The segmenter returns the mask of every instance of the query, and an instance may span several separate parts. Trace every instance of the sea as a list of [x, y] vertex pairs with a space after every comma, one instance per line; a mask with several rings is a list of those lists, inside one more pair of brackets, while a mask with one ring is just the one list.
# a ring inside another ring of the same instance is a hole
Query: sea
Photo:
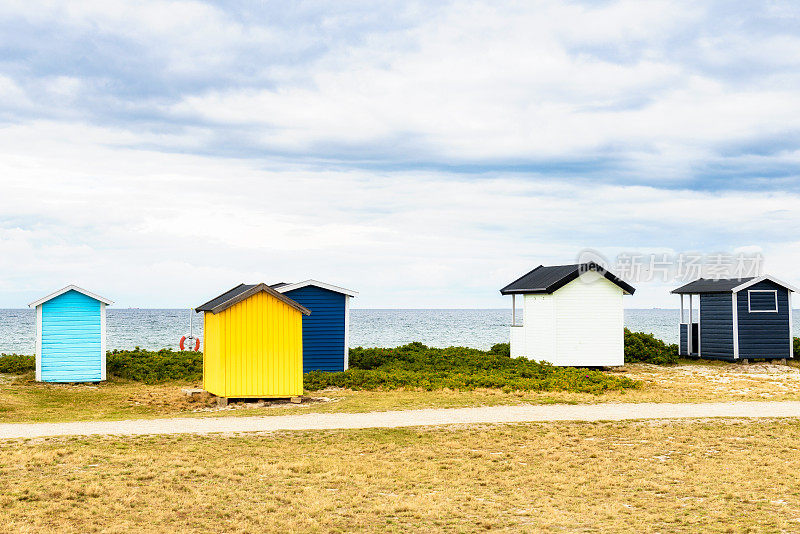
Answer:
[[[350, 330], [350, 347], [393, 347], [416, 341], [435, 347], [464, 346], [486, 350], [496, 343], [508, 342], [511, 317], [511, 309], [351, 309]], [[107, 349], [131, 349], [137, 347], [150, 350], [165, 348], [178, 349], [181, 336], [189, 334], [192, 327], [195, 336], [202, 337], [202, 316], [186, 309], [122, 309], [108, 308], [107, 313]], [[0, 309], [0, 353], [33, 354], [35, 350], [35, 311], [30, 309]], [[669, 343], [676, 343], [678, 335], [679, 309], [626, 309], [624, 318], [625, 326], [632, 330], [650, 333]], [[800, 331], [800, 313], [794, 312], [794, 331]], [[190, 314], [193, 324], [190, 328]]]

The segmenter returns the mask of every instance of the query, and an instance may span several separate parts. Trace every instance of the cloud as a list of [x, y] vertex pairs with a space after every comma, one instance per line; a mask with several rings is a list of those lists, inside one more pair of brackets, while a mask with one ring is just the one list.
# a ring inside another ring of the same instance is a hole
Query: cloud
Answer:
[[[86, 127], [71, 131], [47, 124], [0, 130], [0, 176], [4, 176], [0, 210], [0, 269], [4, 273], [2, 305], [17, 306], [46, 289], [74, 282], [103, 290], [124, 306], [184, 306], [239, 281], [276, 281], [315, 277], [360, 289], [360, 306], [420, 307], [504, 305], [495, 290], [534, 265], [575, 261], [578, 251], [590, 246], [611, 257], [620, 252], [695, 249], [711, 251], [760, 246], [774, 273], [792, 279], [792, 262], [800, 258], [787, 253], [785, 229], [800, 225], [798, 211], [786, 208], [800, 201], [797, 193], [665, 191], [655, 187], [608, 184], [591, 187], [565, 179], [531, 180], [529, 175], [461, 175], [453, 173], [321, 170], [301, 165], [265, 169], [256, 161], [103, 146], [98, 139], [125, 140], [127, 133]], [[771, 254], [780, 249], [780, 263], [770, 263]]]
[[[800, 245], [785, 229], [797, 227], [800, 123], [797, 10], [775, 4], [732, 8], [728, 3], [614, 2], [323, 3], [85, 2], [36, 4], [9, 1], [0, 8], [0, 305], [17, 306], [46, 290], [74, 281], [95, 288], [125, 306], [185, 306], [239, 281], [290, 281], [313, 276], [361, 290], [359, 306], [504, 306], [495, 290], [536, 264], [570, 262], [587, 246], [610, 256], [626, 251], [762, 249], [771, 271], [790, 279]], [[628, 300], [643, 305], [669, 304], [659, 287]]]
[[[144, 137], [167, 134], [157, 145], [163, 149], [252, 158], [268, 157], [369, 168], [421, 169], [492, 166], [543, 171], [585, 161], [606, 161], [598, 174], [607, 182], [648, 184], [666, 181], [673, 187], [697, 187], [694, 178], [700, 171], [707, 182], [715, 179], [709, 168], [739, 167], [739, 160], [775, 138], [797, 137], [800, 108], [797, 99], [800, 34], [795, 10], [768, 5], [731, 9], [728, 4], [608, 2], [600, 3], [563, 2], [426, 4], [268, 3], [259, 6], [153, 1], [53, 3], [45, 8], [18, 1], [3, 4], [6, 38], [4, 69], [18, 96], [36, 104], [10, 106], [19, 118], [83, 120], [94, 125], [127, 128]], [[767, 154], [765, 166], [785, 179], [798, 173], [797, 161], [788, 152]], [[760, 176], [756, 167], [741, 175], [727, 171], [716, 187], [749, 187], [748, 178]], [[575, 174], [596, 174], [585, 164]]]

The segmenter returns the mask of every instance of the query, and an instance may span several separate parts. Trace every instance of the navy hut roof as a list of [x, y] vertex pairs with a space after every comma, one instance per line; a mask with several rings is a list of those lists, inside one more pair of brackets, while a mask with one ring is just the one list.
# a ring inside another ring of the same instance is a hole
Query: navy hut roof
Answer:
[[753, 277], [745, 277], [747, 278], [724, 279], [705, 279], [701, 278], [671, 291], [674, 294], [679, 294], [718, 293], [730, 293], [736, 287], [753, 279]]
[[501, 294], [552, 293], [577, 278], [582, 272], [595, 271], [630, 294], [634, 294], [635, 288], [594, 262], [555, 266], [539, 266], [500, 290]]

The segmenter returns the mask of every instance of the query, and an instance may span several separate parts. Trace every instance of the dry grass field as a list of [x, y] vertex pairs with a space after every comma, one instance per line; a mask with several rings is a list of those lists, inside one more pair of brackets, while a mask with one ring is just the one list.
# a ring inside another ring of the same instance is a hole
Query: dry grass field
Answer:
[[[792, 420], [716, 420], [606, 423], [565, 423], [232, 435], [63, 438], [0, 441], [0, 524], [6, 532], [162, 532], [166, 531], [281, 532], [451, 532], [499, 531], [530, 532], [800, 532], [800, 422]], [[630, 365], [615, 371], [642, 382], [640, 389], [596, 395], [569, 393], [504, 393], [500, 391], [324, 391], [311, 394], [320, 401], [301, 404], [235, 405], [225, 410], [214, 410], [212, 398], [186, 398], [180, 390], [193, 384], [147, 385], [119, 380], [96, 385], [38, 384], [25, 377], [0, 377], [0, 422], [90, 420], [182, 416], [274, 415], [304, 412], [359, 412], [401, 409], [531, 403], [692, 402], [731, 400], [800, 400], [800, 368], [759, 363], [747, 365], [687, 361], [675, 366]]]
[[760, 363], [745, 365], [724, 363], [687, 361], [675, 366], [657, 366], [645, 364], [632, 364], [615, 371], [643, 382], [640, 389], [596, 395], [582, 393], [552, 392], [505, 393], [499, 390], [459, 391], [363, 391], [331, 390], [312, 392], [311, 396], [321, 401], [297, 405], [281, 402], [258, 406], [252, 403], [232, 406], [225, 410], [217, 410], [209, 397], [189, 398], [181, 393], [182, 388], [199, 386], [180, 383], [149, 385], [136, 382], [116, 381], [94, 385], [47, 384], [33, 382], [32, 377], [12, 377], [0, 375], [0, 422], [51, 422], [73, 420], [98, 420], [182, 416], [277, 415], [300, 412], [364, 412], [400, 409], [456, 407], [532, 403], [667, 402], [703, 402], [733, 400], [800, 400], [800, 367], [794, 365], [775, 365]]
[[800, 422], [782, 420], [760, 421], [711, 421], [531, 424], [413, 429], [280, 433], [271, 435], [74, 438], [0, 442], [0, 477], [5, 483], [0, 499], [0, 523], [7, 532], [187, 532], [471, 532], [484, 531], [555, 532], [800, 532], [800, 449]]

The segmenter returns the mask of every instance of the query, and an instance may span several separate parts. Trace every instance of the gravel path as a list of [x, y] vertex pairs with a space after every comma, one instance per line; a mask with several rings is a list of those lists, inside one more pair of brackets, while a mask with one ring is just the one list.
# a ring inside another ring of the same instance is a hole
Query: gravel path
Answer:
[[152, 419], [115, 421], [54, 423], [0, 424], [0, 439], [74, 435], [124, 435], [249, 432], [402, 427], [456, 424], [570, 421], [611, 421], [626, 420], [729, 417], [742, 418], [800, 417], [800, 402], [727, 402], [723, 403], [648, 403], [573, 405], [534, 405], [395, 411], [364, 413], [302, 414], [296, 415]]

